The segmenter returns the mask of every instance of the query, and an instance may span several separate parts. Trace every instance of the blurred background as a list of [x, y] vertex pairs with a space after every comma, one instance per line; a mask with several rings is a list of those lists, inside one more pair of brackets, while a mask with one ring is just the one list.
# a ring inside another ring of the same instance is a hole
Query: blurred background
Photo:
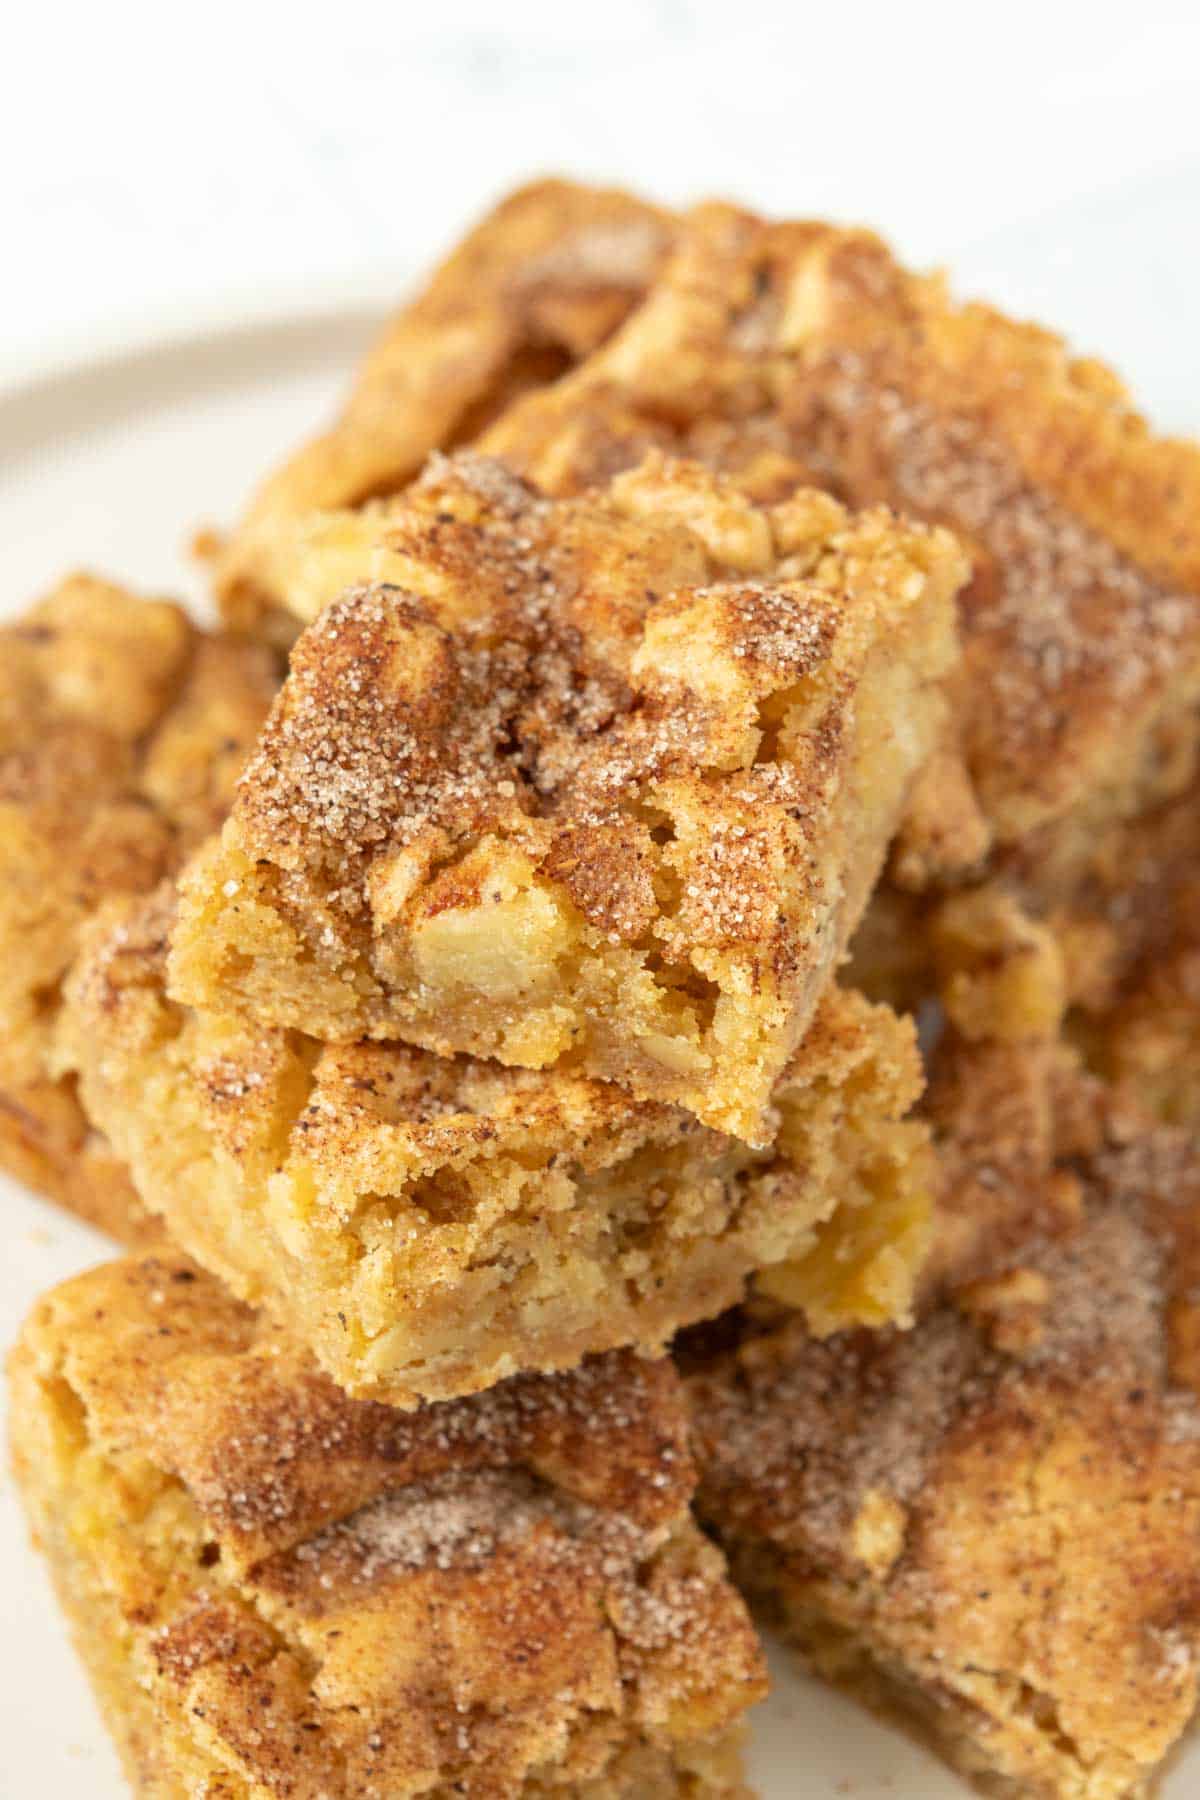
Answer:
[[65, 356], [239, 309], [260, 316], [404, 282], [507, 185], [537, 172], [559, 171], [635, 185], [671, 202], [718, 192], [778, 211], [873, 223], [919, 264], [950, 264], [958, 287], [1058, 324], [1121, 367], [1162, 425], [1200, 429], [1200, 247], [1200, 9], [1175, 0], [1128, 4], [1015, 3], [988, 9], [949, 4], [786, 6], [755, 1], [611, 0], [592, 6], [441, 0], [425, 5], [268, 6], [219, 0], [199, 10], [114, 2], [99, 8], [47, 4], [8, 19], [0, 131], [7, 273], [0, 293], [0, 345], [6, 374], [42, 369]]

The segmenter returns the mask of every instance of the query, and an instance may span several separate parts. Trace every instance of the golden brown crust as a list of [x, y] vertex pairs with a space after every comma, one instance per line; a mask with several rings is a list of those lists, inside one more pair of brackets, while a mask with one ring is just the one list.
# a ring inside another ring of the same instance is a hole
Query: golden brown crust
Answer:
[[1200, 1169], [1194, 1140], [1163, 1132], [1101, 1147], [1079, 1166], [1081, 1210], [1076, 1230], [1025, 1241], [1003, 1270], [947, 1293], [912, 1333], [845, 1334], [817, 1345], [797, 1323], [758, 1332], [702, 1361], [691, 1379], [703, 1515], [717, 1527], [751, 1586], [775, 1593], [783, 1619], [821, 1668], [925, 1719], [941, 1748], [966, 1771], [1040, 1800], [1115, 1800], [1141, 1793], [1195, 1711], [1200, 1663], [1200, 1342], [1195, 1309], [1200, 1256]]
[[464, 1050], [525, 1067], [569, 1066], [686, 1107], [709, 1124], [759, 1139], [772, 1083], [809, 1020], [870, 890], [911, 780], [943, 722], [940, 682], [954, 656], [953, 595], [964, 568], [951, 539], [876, 512], [855, 517], [804, 489], [768, 508], [696, 466], [652, 458], [604, 491], [579, 500], [548, 502], [493, 461], [437, 460], [405, 498], [353, 523], [372, 585], [353, 588], [319, 614], [302, 639], [221, 841], [201, 854], [185, 878], [172, 979], [181, 998], [334, 1039], [400, 1036], [446, 1054]]
[[286, 598], [279, 593], [270, 569], [270, 543], [281, 524], [314, 509], [355, 506], [372, 497], [397, 491], [418, 472], [428, 453], [468, 441], [522, 392], [545, 385], [604, 341], [640, 299], [668, 250], [675, 224], [665, 212], [627, 194], [546, 179], [509, 194], [446, 258], [422, 292], [398, 313], [362, 365], [342, 415], [332, 428], [294, 454], [262, 487], [245, 520], [221, 552], [216, 572], [224, 614], [236, 628], [285, 632]]
[[352, 1400], [314, 1366], [298, 1341], [238, 1302], [213, 1278], [179, 1257], [161, 1256], [113, 1263], [57, 1290], [42, 1305], [34, 1330], [56, 1340], [58, 1371], [87, 1411], [91, 1436], [104, 1447], [147, 1456], [186, 1486], [225, 1554], [239, 1571], [258, 1565], [388, 1493], [453, 1474], [518, 1466], [586, 1504], [622, 1514], [648, 1530], [672, 1521], [686, 1506], [695, 1480], [669, 1364], [621, 1351], [561, 1375], [522, 1375], [470, 1398], [404, 1412], [375, 1402]]
[[800, 466], [854, 506], [882, 501], [956, 529], [974, 556], [976, 574], [961, 603], [967, 667], [960, 703], [961, 748], [977, 800], [973, 814], [952, 757], [924, 796], [903, 858], [907, 880], [920, 884], [972, 867], [986, 850], [988, 834], [1010, 842], [1082, 805], [1124, 812], [1179, 788], [1195, 761], [1200, 680], [1200, 452], [1191, 444], [1153, 439], [1107, 371], [1072, 359], [1059, 339], [981, 306], [953, 306], [940, 283], [907, 274], [872, 234], [813, 223], [771, 225], [728, 207], [708, 206], [691, 215], [661, 280], [612, 342], [554, 388], [519, 401], [480, 441], [554, 492], [575, 490], [635, 461], [650, 443], [770, 481], [772, 467]]
[[148, 891], [221, 821], [238, 767], [256, 735], [276, 685], [275, 660], [260, 647], [200, 633], [173, 604], [139, 599], [91, 576], [77, 574], [0, 631], [0, 1156], [7, 1168], [127, 1241], [141, 1241], [148, 1222], [114, 1156], [87, 1126], [70, 1083], [57, 1080], [50, 1064], [61, 986], [85, 922], [108, 895]]
[[561, 1377], [519, 1379], [475, 1399], [405, 1415], [344, 1397], [295, 1350], [186, 1261], [169, 1258], [109, 1265], [58, 1289], [36, 1308], [12, 1361], [15, 1462], [28, 1507], [77, 1624], [106, 1623], [107, 1651], [91, 1636], [91, 1660], [110, 1708], [140, 1688], [153, 1706], [156, 1770], [142, 1770], [148, 1793], [344, 1797], [377, 1794], [512, 1800], [517, 1796], [741, 1796], [729, 1732], [764, 1689], [761, 1655], [742, 1606], [686, 1512], [693, 1481], [679, 1390], [669, 1365], [612, 1355]]
[[[498, 419], [482, 441], [553, 491], [572, 491], [627, 467], [654, 446], [708, 460], [764, 499], [779, 499], [806, 473], [854, 502], [880, 498], [952, 524], [976, 556], [977, 574], [963, 604], [968, 674], [960, 708], [966, 740], [932, 759], [914, 790], [894, 872], [907, 886], [932, 887], [986, 868], [1036, 921], [1059, 934], [1070, 995], [1096, 1007], [1101, 983], [1112, 993], [1131, 957], [1128, 921], [1153, 913], [1128, 886], [1131, 862], [1121, 829], [1123, 819], [1180, 791], [1195, 764], [1198, 661], [1196, 511], [1200, 464], [1193, 446], [1153, 439], [1108, 371], [1072, 358], [1059, 339], [979, 306], [954, 307], [940, 283], [908, 275], [872, 235], [815, 224], [767, 225], [731, 208], [702, 207], [675, 231], [679, 246], [649, 297], [611, 341], [557, 385], [527, 396]], [[891, 999], [930, 985], [931, 959], [917, 929], [905, 935], [911, 966], [863, 967], [870, 988]], [[296, 554], [275, 546], [274, 580], [310, 613], [320, 596], [295, 577]]]
[[188, 1251], [300, 1333], [343, 1386], [400, 1404], [477, 1390], [518, 1369], [571, 1367], [584, 1353], [629, 1343], [657, 1349], [676, 1328], [736, 1301], [756, 1270], [826, 1331], [850, 1320], [877, 1323], [906, 1314], [927, 1241], [930, 1175], [925, 1129], [903, 1117], [920, 1092], [921, 1070], [910, 1023], [833, 988], [773, 1094], [773, 1147], [760, 1151], [700, 1125], [684, 1111], [561, 1071], [525, 1072], [392, 1044], [324, 1045], [295, 1033], [189, 1011], [167, 1000], [164, 963], [173, 905], [167, 894], [111, 911], [92, 933], [70, 984], [61, 1051], [79, 1075], [87, 1108], [129, 1160], [141, 1190]]

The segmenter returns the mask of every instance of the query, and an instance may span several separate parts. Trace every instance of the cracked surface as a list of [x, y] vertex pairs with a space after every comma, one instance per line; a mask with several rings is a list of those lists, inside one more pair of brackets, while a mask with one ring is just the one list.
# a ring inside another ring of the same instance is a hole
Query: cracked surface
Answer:
[[173, 905], [169, 892], [110, 912], [91, 934], [71, 983], [61, 1047], [90, 1111], [133, 1167], [141, 1192], [189, 1252], [304, 1336], [341, 1385], [401, 1404], [475, 1390], [522, 1368], [567, 1368], [585, 1353], [628, 1343], [658, 1348], [676, 1328], [737, 1301], [754, 1273], [826, 1331], [850, 1321], [877, 1324], [906, 1314], [927, 1243], [931, 1172], [926, 1128], [904, 1117], [922, 1086], [912, 1025], [832, 987], [772, 1096], [773, 1147], [758, 1152], [668, 1104], [636, 1101], [617, 1087], [557, 1071], [532, 1072], [390, 1044], [323, 1045], [298, 1033], [187, 1010], [167, 998], [164, 966]]
[[[651, 446], [704, 459], [769, 497], [802, 472], [854, 506], [881, 500], [954, 529], [974, 564], [959, 604], [964, 650], [955, 735], [917, 778], [892, 873], [905, 889], [935, 893], [983, 875], [1060, 941], [1068, 997], [1094, 1008], [1123, 978], [1163, 901], [1150, 878], [1156, 847], [1127, 822], [1170, 803], [1193, 780], [1200, 718], [1200, 456], [1193, 445], [1153, 438], [1110, 371], [1072, 358], [1059, 339], [981, 306], [954, 306], [941, 283], [907, 274], [873, 235], [815, 223], [773, 225], [719, 205], [691, 214], [661, 278], [613, 341], [553, 388], [520, 400], [480, 442], [555, 492], [577, 490], [633, 462]], [[854, 973], [871, 994], [908, 1005], [934, 984], [927, 907], [883, 883], [865, 922]], [[1008, 989], [992, 1030], [1030, 1029], [1020, 994]]]
[[260, 646], [198, 631], [174, 604], [140, 598], [89, 575], [75, 575], [0, 631], [0, 1160], [13, 1174], [130, 1242], [152, 1229], [120, 1163], [83, 1115], [72, 1082], [50, 1068], [62, 986], [85, 922], [107, 896], [151, 890], [224, 817], [238, 769], [265, 716], [278, 681], [274, 658]]
[[1200, 1345], [1195, 1304], [1200, 1263], [1200, 1167], [1194, 1139], [1163, 1131], [1104, 1142], [1072, 1170], [1081, 1198], [1076, 1228], [1032, 1235], [989, 1275], [945, 1287], [912, 1333], [847, 1333], [816, 1344], [799, 1324], [767, 1319], [726, 1328], [726, 1343], [693, 1356], [690, 1381], [702, 1516], [717, 1528], [745, 1585], [768, 1601], [816, 1667], [874, 1704], [918, 1722], [957, 1767], [999, 1792], [1046, 1800], [1120, 1800], [1143, 1793], [1196, 1711], [1200, 1659]]
[[[716, 1128], [761, 1142], [772, 1085], [811, 1020], [875, 879], [913, 778], [944, 723], [942, 679], [956, 657], [953, 598], [964, 568], [952, 539], [877, 512], [855, 516], [810, 490], [765, 507], [695, 465], [653, 458], [587, 499], [549, 502], [491, 460], [437, 460], [403, 499], [343, 520], [328, 587], [341, 592], [357, 559], [360, 582], [323, 610], [293, 651], [290, 674], [242, 780], [228, 826], [185, 873], [172, 968], [173, 991], [189, 1003], [348, 1042], [366, 1034], [616, 1080], [641, 1098], [673, 1101]], [[311, 548], [299, 561], [309, 588], [320, 585], [325, 564]]]
[[[1126, 812], [1180, 789], [1194, 764], [1200, 667], [1200, 545], [1195, 524], [1200, 464], [1194, 445], [1153, 437], [1111, 370], [1072, 355], [1059, 338], [981, 305], [954, 305], [941, 281], [907, 273], [873, 234], [814, 222], [772, 223], [715, 203], [676, 219], [624, 197], [548, 184], [511, 197], [434, 279], [429, 302], [460, 319], [477, 289], [486, 319], [500, 291], [525, 292], [526, 235], [537, 260], [597, 210], [620, 240], [653, 248], [616, 258], [621, 277], [587, 329], [537, 326], [533, 335], [564, 342], [575, 371], [496, 400], [471, 422], [478, 442], [558, 494], [606, 480], [656, 447], [733, 471], [762, 498], [778, 499], [806, 475], [857, 506], [882, 501], [951, 526], [971, 549], [977, 571], [961, 605], [967, 652], [960, 741], [930, 772], [910, 827], [905, 879], [921, 885], [975, 866], [993, 840], [1011, 842], [1078, 807]], [[402, 316], [393, 344], [364, 368], [357, 452], [388, 459], [389, 416], [404, 418], [379, 371], [420, 384]], [[305, 510], [342, 505], [400, 485], [394, 476], [362, 483], [296, 479], [274, 522], [286, 532]], [[293, 604], [266, 566], [274, 553], [269, 517], [255, 552], [276, 605]], [[401, 462], [406, 480], [429, 450], [452, 441], [436, 423]], [[498, 342], [509, 343], [514, 316], [502, 310]], [[295, 464], [320, 469], [327, 452], [317, 448]], [[551, 281], [549, 313], [559, 319], [562, 299]]]
[[643, 304], [611, 342], [555, 386], [517, 402], [479, 441], [553, 492], [572, 492], [638, 460], [649, 444], [735, 471], [758, 492], [774, 493], [800, 469], [853, 506], [882, 502], [953, 528], [970, 552], [975, 572], [960, 601], [965, 653], [956, 742], [929, 769], [914, 804], [898, 865], [907, 884], [924, 887], [974, 870], [989, 851], [1075, 812], [1122, 816], [1181, 789], [1195, 765], [1200, 677], [1200, 453], [1193, 444], [1153, 438], [1109, 370], [1072, 357], [1059, 339], [979, 305], [953, 305], [940, 281], [909, 275], [872, 234], [815, 223], [769, 224], [728, 206], [708, 205], [687, 216], [677, 249]]
[[408, 1414], [345, 1398], [297, 1349], [181, 1258], [113, 1263], [54, 1290], [34, 1311], [11, 1362], [15, 1463], [24, 1498], [137, 1792], [163, 1800], [203, 1793], [216, 1799], [395, 1800], [408, 1795], [499, 1800], [562, 1794], [581, 1800], [744, 1799], [736, 1753], [736, 1724], [766, 1687], [757, 1641], [717, 1553], [687, 1516], [693, 1481], [681, 1395], [669, 1365], [616, 1354], [559, 1377], [518, 1379], [477, 1398]]
[[264, 483], [246, 517], [221, 552], [216, 573], [221, 606], [231, 624], [288, 642], [295, 632], [273, 565], [277, 537], [311, 509], [351, 507], [399, 489], [416, 474], [430, 452], [469, 441], [519, 395], [552, 381], [604, 341], [640, 299], [664, 258], [676, 227], [667, 213], [621, 192], [547, 179], [511, 193], [456, 246], [422, 291], [397, 313], [362, 365], [344, 409], [333, 427], [300, 449]]
[[[906, 512], [950, 524], [970, 551], [976, 572], [960, 603], [966, 652], [957, 737], [928, 766], [914, 793], [895, 872], [907, 887], [935, 889], [986, 869], [1037, 919], [1066, 929], [1069, 968], [1093, 998], [1096, 982], [1113, 981], [1116, 908], [1145, 913], [1140, 897], [1106, 881], [1111, 910], [1095, 928], [1096, 856], [1122, 859], [1119, 822], [1180, 792], [1195, 767], [1200, 676], [1200, 556], [1195, 525], [1200, 468], [1195, 446], [1152, 437], [1111, 370], [1073, 356], [1057, 337], [977, 305], [953, 305], [941, 282], [906, 273], [872, 234], [812, 223], [771, 224], [715, 204], [673, 221], [658, 215], [669, 257], [623, 326], [558, 383], [540, 382], [483, 429], [482, 444], [557, 493], [607, 480], [655, 447], [732, 471], [748, 490], [773, 501], [807, 478], [857, 505], [883, 499]], [[884, 888], [872, 926], [877, 954], [863, 975], [882, 996], [900, 995], [931, 973], [915, 910]], [[297, 509], [259, 543], [275, 596], [310, 617], [314, 593], [287, 573], [306, 532]]]

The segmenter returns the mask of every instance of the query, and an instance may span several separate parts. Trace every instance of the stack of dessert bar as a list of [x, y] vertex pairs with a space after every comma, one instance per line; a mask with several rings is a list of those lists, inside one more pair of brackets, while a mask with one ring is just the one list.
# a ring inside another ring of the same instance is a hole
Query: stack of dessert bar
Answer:
[[158, 1800], [550, 1800], [744, 1796], [737, 1740], [766, 1679], [747, 1600], [824, 1676], [926, 1734], [970, 1780], [1030, 1800], [1116, 1800], [1146, 1793], [1200, 1701], [1200, 450], [1152, 437], [1107, 369], [901, 268], [868, 232], [764, 221], [715, 203], [676, 217], [624, 195], [546, 182], [511, 196], [460, 245], [370, 354], [340, 420], [271, 477], [215, 562], [224, 629], [205, 634], [175, 609], [77, 576], [4, 630], [0, 666], [0, 1156], [19, 1176], [104, 1224], [137, 1253], [71, 1281], [38, 1303], [11, 1360], [14, 1457], [29, 1512], [135, 1790]]

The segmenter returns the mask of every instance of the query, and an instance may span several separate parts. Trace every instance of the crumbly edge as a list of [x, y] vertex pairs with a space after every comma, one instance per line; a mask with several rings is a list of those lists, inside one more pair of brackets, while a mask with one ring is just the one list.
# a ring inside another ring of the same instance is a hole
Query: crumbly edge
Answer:
[[[144, 1800], [188, 1800], [208, 1778], [223, 1774], [205, 1759], [198, 1765], [183, 1708], [170, 1709], [167, 1695], [155, 1693], [138, 1672], [136, 1630], [96, 1558], [85, 1555], [68, 1524], [74, 1510], [86, 1509], [87, 1477], [78, 1466], [89, 1454], [81, 1404], [62, 1378], [42, 1381], [30, 1347], [20, 1342], [9, 1356], [10, 1407], [9, 1428], [13, 1470], [31, 1528], [35, 1547], [44, 1554], [56, 1593], [104, 1723], [116, 1747], [132, 1790]], [[202, 1790], [214, 1800], [253, 1800], [246, 1784], [224, 1772], [220, 1785]]]
[[[917, 1012], [934, 994], [957, 1028], [972, 1038], [1031, 1043], [1066, 1035], [1086, 1049], [1097, 1071], [1118, 1079], [1126, 1059], [1160, 1118], [1182, 1124], [1196, 1115], [1187, 1100], [1188, 1013], [1200, 1020], [1200, 789], [1194, 780], [1177, 795], [1137, 816], [1070, 818], [1042, 831], [1019, 852], [995, 861], [986, 878], [944, 896], [909, 892], [886, 878], [875, 891], [850, 950], [849, 982], [899, 1010]], [[1128, 1060], [1119, 1035], [1131, 1032]]]
[[[678, 1328], [736, 1303], [756, 1270], [770, 1291], [802, 1308], [817, 1332], [906, 1318], [928, 1241], [933, 1174], [926, 1127], [900, 1116], [920, 1092], [920, 1074], [911, 1025], [839, 992], [822, 1014], [831, 1047], [814, 1030], [812, 1060], [776, 1097], [783, 1147], [768, 1157], [717, 1138], [706, 1156], [689, 1132], [663, 1150], [655, 1141], [674, 1135], [661, 1117], [623, 1145], [628, 1123], [606, 1124], [604, 1107], [588, 1129], [601, 1141], [612, 1132], [612, 1151], [590, 1152], [597, 1169], [559, 1170], [553, 1145], [533, 1156], [518, 1112], [510, 1148], [489, 1140], [419, 1181], [437, 1218], [439, 1179], [453, 1217], [457, 1181], [478, 1179], [494, 1164], [493, 1186], [511, 1196], [511, 1209], [493, 1221], [465, 1264], [448, 1227], [448, 1254], [435, 1239], [423, 1273], [418, 1258], [377, 1274], [413, 1178], [393, 1194], [354, 1195], [357, 1217], [345, 1218], [346, 1201], [296, 1149], [308, 1093], [301, 1061], [273, 1099], [273, 1117], [263, 1140], [230, 1152], [205, 1117], [203, 1075], [188, 1027], [198, 1022], [151, 989], [142, 991], [143, 1018], [132, 1049], [105, 1001], [90, 1008], [86, 956], [78, 1015], [68, 1006], [68, 1034], [87, 1106], [130, 1162], [141, 1190], [185, 1249], [253, 1304], [264, 1304], [286, 1323], [302, 1313], [306, 1337], [329, 1372], [347, 1390], [403, 1406], [479, 1390], [519, 1370], [571, 1368], [585, 1354], [630, 1342], [657, 1351]], [[673, 1211], [643, 1218], [646, 1155], [686, 1194], [690, 1183], [712, 1188], [685, 1238]], [[582, 1208], [586, 1218], [601, 1207], [617, 1235], [574, 1244], [556, 1228]], [[571, 1183], [570, 1204], [540, 1230], [537, 1217], [545, 1182]], [[543, 1234], [565, 1272], [557, 1289], [535, 1255]], [[221, 1066], [221, 1080], [244, 1093], [256, 1087], [234, 1064]], [[570, 1131], [574, 1109], [550, 1130]], [[390, 1210], [387, 1232], [373, 1213]], [[620, 1233], [631, 1234], [619, 1262]]]
[[0, 1165], [27, 1185], [128, 1246], [146, 1245], [160, 1235], [118, 1158], [83, 1114], [73, 1080], [51, 1072], [53, 1038], [66, 977], [88, 916], [113, 895], [147, 891], [224, 817], [238, 757], [256, 736], [282, 672], [261, 646], [198, 628], [174, 603], [140, 597], [95, 576], [79, 572], [64, 579], [0, 631], [2, 738], [0, 821], [5, 959], [0, 1006]]
[[[223, 837], [196, 857], [183, 882], [184, 910], [174, 933], [173, 984], [181, 999], [339, 1038], [400, 1036], [443, 1055], [463, 1051], [533, 1068], [561, 1062], [619, 1082], [640, 1097], [673, 1101], [712, 1125], [754, 1142], [762, 1137], [771, 1083], [811, 1017], [813, 1006], [864, 907], [917, 765], [939, 740], [946, 704], [936, 680], [952, 655], [952, 600], [964, 567], [947, 539], [898, 531], [894, 572], [881, 554], [891, 540], [874, 513], [827, 540], [828, 595], [865, 592], [892, 579], [897, 592], [879, 597], [879, 632], [874, 641], [847, 605], [847, 638], [857, 639], [854, 698], [843, 702], [853, 738], [838, 755], [837, 788], [820, 823], [820, 852], [805, 867], [820, 866], [826, 892], [814, 907], [795, 872], [779, 889], [784, 915], [795, 913], [788, 968], [779, 948], [754, 938], [695, 955], [689, 982], [664, 981], [650, 974], [652, 945], [618, 944], [578, 915], [568, 893], [539, 870], [519, 897], [546, 940], [545, 957], [566, 962], [563, 933], [587, 980], [558, 978], [540, 1005], [509, 1017], [488, 990], [454, 989], [404, 973], [400, 989], [369, 965], [369, 946], [341, 946], [327, 968], [305, 939], [287, 877], [266, 852], [255, 857], [236, 811]], [[908, 653], [898, 657], [884, 625], [900, 592]], [[506, 845], [499, 855], [501, 880], [511, 880], [520, 860]], [[651, 979], [654, 1005], [622, 998]], [[454, 917], [478, 933], [477, 907]], [[548, 901], [557, 934], [541, 920]]]

